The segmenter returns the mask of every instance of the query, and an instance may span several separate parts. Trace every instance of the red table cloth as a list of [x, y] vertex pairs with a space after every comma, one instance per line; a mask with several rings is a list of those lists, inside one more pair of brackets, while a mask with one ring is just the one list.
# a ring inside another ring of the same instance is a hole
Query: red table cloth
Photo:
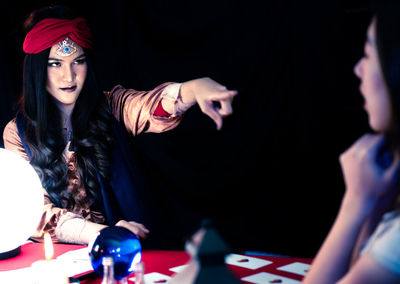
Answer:
[[[295, 280], [302, 281], [303, 275], [277, 269], [285, 265], [299, 262], [310, 265], [313, 259], [307, 258], [280, 257], [274, 256], [252, 255], [247, 256], [243, 253], [243, 257], [253, 257], [266, 260], [273, 262], [257, 269], [250, 269], [233, 265], [227, 264], [227, 266], [239, 279], [262, 272], [270, 273], [277, 276], [277, 281], [273, 282], [269, 281], [264, 283], [284, 283], [279, 281], [279, 276], [281, 276]], [[145, 265], [145, 274], [157, 272], [171, 277], [175, 273], [169, 269], [186, 264], [190, 259], [190, 255], [184, 251], [171, 251], [149, 250], [143, 250], [142, 259]], [[21, 250], [21, 254], [13, 258], [4, 260], [0, 260], [0, 271], [12, 270], [29, 267], [33, 262], [44, 259], [44, 253], [43, 244], [37, 243], [27, 243], [22, 246]], [[62, 244], [54, 244], [54, 258], [55, 258], [66, 252], [77, 249], [83, 248], [86, 246]], [[91, 275], [89, 279], [81, 280], [81, 283], [92, 284], [101, 283], [101, 278], [95, 275]], [[252, 283], [245, 281], [241, 280], [244, 283]], [[77, 276], [82, 276], [87, 273], [84, 273]], [[133, 273], [129, 278], [134, 277]], [[134, 282], [129, 280], [129, 284]]]

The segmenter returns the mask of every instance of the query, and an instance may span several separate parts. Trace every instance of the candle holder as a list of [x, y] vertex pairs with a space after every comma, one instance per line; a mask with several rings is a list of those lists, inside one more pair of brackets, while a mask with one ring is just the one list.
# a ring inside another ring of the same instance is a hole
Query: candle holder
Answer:
[[68, 284], [70, 283], [67, 276], [63, 271], [63, 267], [61, 263], [53, 259], [54, 253], [54, 249], [50, 234], [47, 231], [44, 235], [44, 246], [45, 260], [41, 260], [34, 262], [31, 266], [32, 277], [33, 283], [38, 284]]
[[102, 276], [103, 276], [104, 269], [102, 261], [104, 257], [112, 257], [114, 265], [114, 276], [115, 280], [122, 280], [134, 272], [136, 264], [140, 263], [142, 254], [142, 249], [141, 244], [136, 235], [124, 227], [117, 226], [113, 226], [102, 229], [93, 244], [90, 253], [91, 263], [95, 272]]

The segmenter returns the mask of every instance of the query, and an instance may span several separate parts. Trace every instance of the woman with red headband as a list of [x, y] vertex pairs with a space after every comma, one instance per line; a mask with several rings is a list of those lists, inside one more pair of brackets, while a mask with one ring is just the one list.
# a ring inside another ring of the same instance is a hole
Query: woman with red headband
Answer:
[[[148, 231], [142, 223], [147, 223], [139, 202], [141, 182], [131, 158], [130, 148], [126, 140], [126, 130], [135, 136], [143, 132], [162, 132], [176, 127], [182, 118], [182, 114], [193, 104], [198, 103], [202, 111], [214, 120], [219, 130], [224, 116], [231, 114], [231, 101], [237, 92], [229, 90], [209, 78], [202, 78], [182, 83], [165, 83], [148, 92], [141, 92], [117, 86], [105, 94], [97, 90], [90, 56], [91, 42], [91, 34], [84, 19], [73, 17], [65, 7], [50, 7], [33, 12], [24, 24], [27, 32], [23, 47], [25, 53], [23, 95], [17, 115], [6, 127], [3, 134], [5, 148], [17, 152], [30, 162], [40, 176], [46, 200], [42, 219], [32, 239], [41, 240], [45, 230], [52, 235], [54, 241], [73, 243], [87, 243], [96, 236], [98, 231], [109, 225], [125, 226], [140, 237], [145, 237]], [[215, 107], [215, 102], [219, 102], [220, 107]]]

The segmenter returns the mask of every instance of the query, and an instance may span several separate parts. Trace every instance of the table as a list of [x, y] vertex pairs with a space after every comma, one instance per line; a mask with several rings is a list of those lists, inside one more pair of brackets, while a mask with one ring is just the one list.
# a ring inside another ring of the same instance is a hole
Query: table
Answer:
[[[231, 254], [226, 258], [227, 266], [243, 283], [300, 283], [312, 259], [308, 258], [281, 257], [275, 256], [235, 254]], [[190, 259], [190, 255], [184, 251], [171, 251], [149, 250], [144, 250], [142, 260], [145, 265], [145, 274], [156, 273], [160, 273], [167, 276], [172, 276], [175, 272], [169, 269], [185, 265]], [[21, 254], [13, 258], [5, 260], [0, 260], [0, 276], [2, 271], [6, 271], [20, 269], [29, 267], [34, 262], [38, 260], [44, 259], [43, 244], [37, 243], [27, 243], [22, 246], [21, 250]], [[55, 258], [69, 251], [85, 248], [85, 246], [78, 245], [58, 244], [54, 244], [54, 256]], [[232, 264], [237, 261], [239, 265], [246, 265], [246, 259], [253, 261], [253, 257], [260, 262], [265, 261], [270, 263], [256, 269], [250, 269]], [[101, 283], [101, 278], [92, 275], [89, 279], [80, 280], [82, 284], [94, 284]], [[248, 282], [244, 278], [252, 275], [257, 275], [266, 277], [263, 282]], [[291, 265], [298, 271], [300, 266], [300, 272], [295, 273], [291, 272]], [[281, 270], [287, 266], [289, 271]], [[274, 279], [267, 277], [273, 274]], [[87, 273], [82, 273], [77, 276], [82, 276]], [[134, 283], [130, 279], [128, 283]]]

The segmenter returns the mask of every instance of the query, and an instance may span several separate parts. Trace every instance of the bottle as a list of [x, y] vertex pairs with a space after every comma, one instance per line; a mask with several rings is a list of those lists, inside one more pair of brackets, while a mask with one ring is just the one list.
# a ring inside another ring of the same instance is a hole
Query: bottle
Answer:
[[145, 267], [143, 262], [140, 262], [135, 265], [135, 279], [136, 277], [135, 283], [138, 284], [145, 284], [144, 279], [144, 273]]
[[103, 272], [103, 279], [101, 283], [102, 284], [116, 284], [116, 282], [114, 278], [114, 262], [112, 257], [108, 257], [106, 256], [102, 258]]

